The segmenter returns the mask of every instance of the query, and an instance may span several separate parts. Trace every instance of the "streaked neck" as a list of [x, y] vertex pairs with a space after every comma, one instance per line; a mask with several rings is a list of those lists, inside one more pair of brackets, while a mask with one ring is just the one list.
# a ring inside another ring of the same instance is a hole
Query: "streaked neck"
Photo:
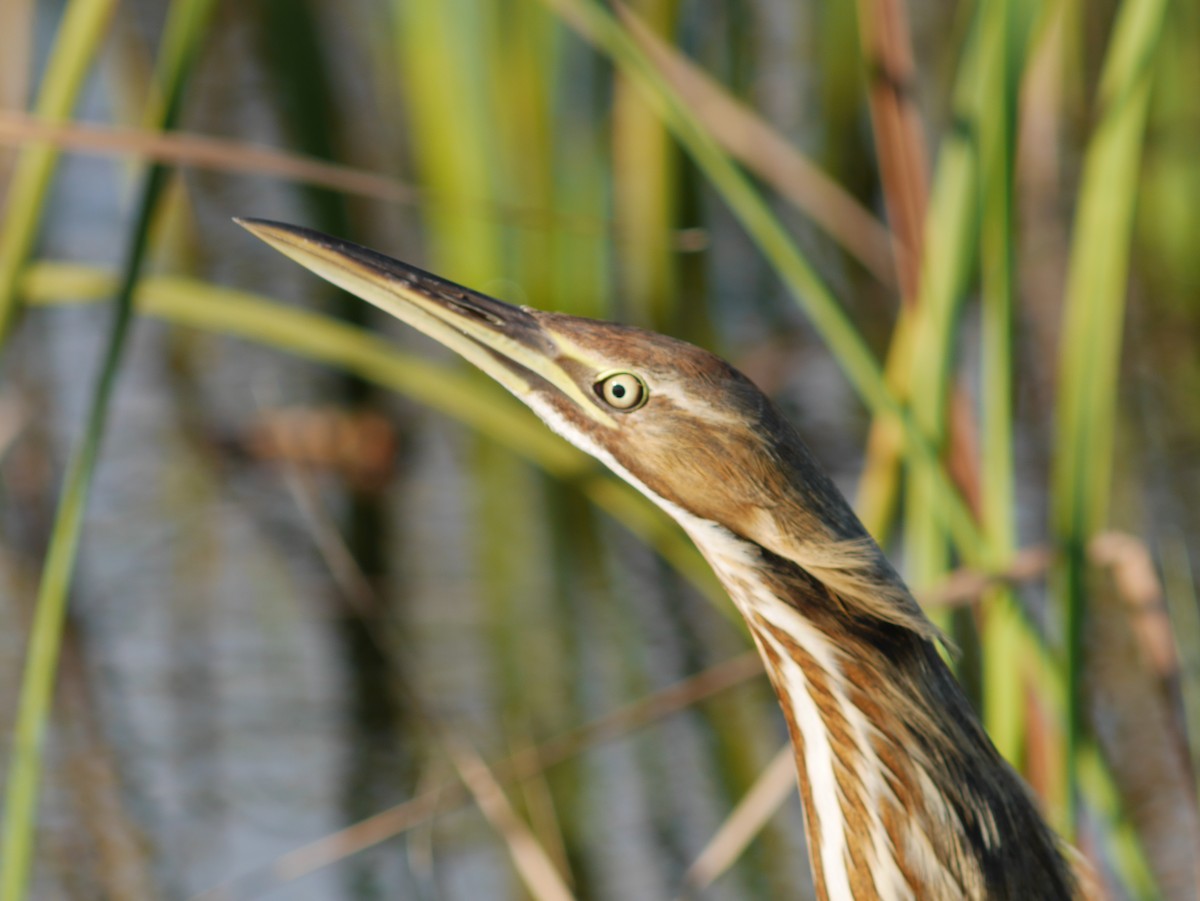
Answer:
[[907, 629], [848, 613], [826, 587], [796, 565], [711, 523], [693, 519], [683, 522], [747, 620], [785, 714], [794, 747], [815, 886], [819, 898], [1005, 898], [1072, 898], [1073, 881], [1054, 836], [1041, 819], [1022, 785], [992, 746], [931, 641]]

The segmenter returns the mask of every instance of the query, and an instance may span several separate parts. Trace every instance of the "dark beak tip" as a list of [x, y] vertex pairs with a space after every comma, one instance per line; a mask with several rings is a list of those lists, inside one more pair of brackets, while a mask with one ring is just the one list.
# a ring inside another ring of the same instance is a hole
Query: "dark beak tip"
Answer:
[[280, 222], [263, 218], [248, 216], [232, 216], [232, 221], [239, 226], [253, 233], [261, 229], [282, 231], [296, 228]]

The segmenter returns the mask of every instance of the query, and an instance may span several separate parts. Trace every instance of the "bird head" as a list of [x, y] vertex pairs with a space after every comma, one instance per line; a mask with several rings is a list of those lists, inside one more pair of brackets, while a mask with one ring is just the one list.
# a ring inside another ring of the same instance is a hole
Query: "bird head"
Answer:
[[812, 458], [799, 436], [761, 391], [726, 361], [692, 344], [641, 329], [508, 304], [360, 246], [304, 228], [254, 219], [237, 221], [262, 240], [330, 282], [370, 302], [459, 353], [529, 406], [552, 430], [601, 461], [673, 516], [706, 551], [698, 532], [713, 526], [799, 565], [845, 599], [870, 596], [871, 615], [932, 635], [932, 630], [840, 494]]

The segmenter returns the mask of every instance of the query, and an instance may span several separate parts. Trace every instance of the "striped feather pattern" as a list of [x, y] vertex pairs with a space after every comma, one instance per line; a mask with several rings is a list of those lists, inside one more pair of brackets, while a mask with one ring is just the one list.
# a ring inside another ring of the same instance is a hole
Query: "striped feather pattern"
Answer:
[[1061, 899], [1075, 896], [1076, 888], [1054, 834], [1044, 824], [1021, 783], [995, 751], [928, 637], [890, 623], [830, 615], [829, 589], [799, 567], [710, 524], [685, 523], [748, 622], [782, 706], [793, 742], [810, 843], [810, 856], [819, 899]]

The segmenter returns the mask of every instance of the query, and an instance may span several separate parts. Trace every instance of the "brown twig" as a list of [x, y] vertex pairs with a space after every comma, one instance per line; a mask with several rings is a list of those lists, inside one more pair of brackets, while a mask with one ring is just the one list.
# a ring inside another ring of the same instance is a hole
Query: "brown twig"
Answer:
[[443, 743], [462, 783], [468, 790], [487, 820], [504, 839], [515, 867], [532, 896], [539, 901], [572, 901], [573, 896], [548, 854], [527, 826], [516, 813], [495, 776], [479, 754], [462, 739], [454, 736], [445, 736]]
[[[582, 235], [609, 234], [613, 224], [602, 218], [492, 202], [468, 202], [452, 200], [390, 176], [249, 143], [184, 132], [155, 132], [144, 129], [75, 122], [51, 122], [23, 112], [0, 109], [0, 145], [18, 146], [39, 141], [64, 150], [93, 154], [135, 157], [164, 164], [232, 174], [270, 176], [360, 197], [405, 205], [428, 204], [459, 207], [463, 213], [491, 217], [516, 226], [534, 229], [555, 229]], [[704, 235], [695, 229], [683, 229], [673, 235], [673, 247], [680, 253], [693, 252], [705, 246]]]
[[0, 109], [0, 143], [14, 145], [38, 142], [51, 144], [60, 149], [101, 155], [131, 155], [154, 162], [230, 173], [272, 176], [361, 196], [408, 204], [420, 202], [424, 197], [419, 189], [390, 177], [249, 143], [180, 132], [165, 133], [130, 127], [117, 127], [90, 123], [49, 121], [23, 112]]
[[[0, 110], [21, 108], [27, 101], [32, 71], [33, 50], [36, 45], [34, 38], [34, 3], [30, 0], [5, 0], [0, 6]], [[16, 154], [10, 151], [0, 152], [0, 208], [6, 203]]]

